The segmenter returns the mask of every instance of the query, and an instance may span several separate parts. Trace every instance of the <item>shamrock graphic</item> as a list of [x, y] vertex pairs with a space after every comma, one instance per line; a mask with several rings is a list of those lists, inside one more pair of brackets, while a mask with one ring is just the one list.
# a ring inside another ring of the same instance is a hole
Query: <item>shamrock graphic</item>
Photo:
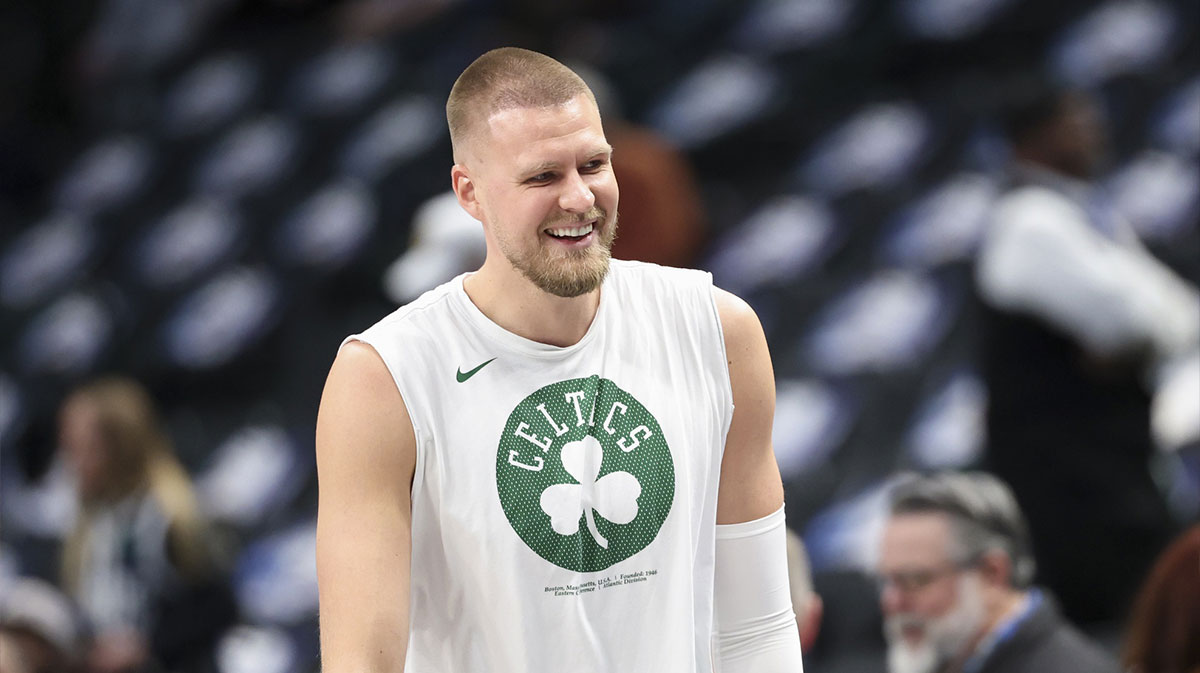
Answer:
[[636, 518], [638, 511], [638, 499], [642, 491], [642, 486], [634, 475], [624, 471], [612, 472], [597, 480], [603, 458], [603, 450], [597, 438], [588, 436], [581, 440], [567, 443], [561, 451], [561, 460], [565, 469], [579, 483], [575, 484], [556, 484], [546, 488], [540, 496], [540, 508], [550, 517], [552, 529], [560, 535], [569, 536], [578, 532], [581, 513], [585, 516], [588, 530], [598, 545], [607, 550], [609, 543], [597, 529], [593, 511], [614, 524], [627, 524]]

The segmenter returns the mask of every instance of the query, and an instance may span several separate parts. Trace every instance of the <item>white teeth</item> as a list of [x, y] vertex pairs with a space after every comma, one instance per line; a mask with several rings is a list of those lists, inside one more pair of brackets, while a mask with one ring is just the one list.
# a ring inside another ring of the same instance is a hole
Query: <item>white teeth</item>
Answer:
[[573, 237], [586, 235], [594, 230], [594, 223], [587, 223], [580, 226], [572, 228], [559, 228], [547, 230], [550, 235], [558, 237]]

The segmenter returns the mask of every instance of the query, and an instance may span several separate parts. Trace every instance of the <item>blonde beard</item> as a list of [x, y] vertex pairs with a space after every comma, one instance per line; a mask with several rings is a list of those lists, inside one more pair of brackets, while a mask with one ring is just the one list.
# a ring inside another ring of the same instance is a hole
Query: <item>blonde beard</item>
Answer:
[[[964, 654], [968, 646], [984, 625], [985, 615], [981, 582], [977, 576], [967, 573], [958, 580], [958, 600], [953, 610], [937, 618], [921, 618], [897, 614], [885, 622], [885, 633], [888, 643], [888, 673], [934, 673], [942, 669], [947, 663]], [[914, 622], [920, 624], [924, 631], [924, 637], [917, 646], [910, 646], [903, 637], [902, 630], [905, 625]]]
[[[540, 241], [535, 250], [519, 250], [507, 239], [498, 237], [497, 241], [501, 251], [512, 266], [541, 290], [559, 297], [570, 298], [586, 294], [598, 288], [606, 277], [611, 257], [611, 246], [617, 231], [617, 217], [614, 213], [611, 224], [600, 231], [597, 243], [584, 251], [550, 255]], [[584, 222], [597, 218], [602, 224], [607, 218], [607, 213], [597, 208], [578, 220]]]

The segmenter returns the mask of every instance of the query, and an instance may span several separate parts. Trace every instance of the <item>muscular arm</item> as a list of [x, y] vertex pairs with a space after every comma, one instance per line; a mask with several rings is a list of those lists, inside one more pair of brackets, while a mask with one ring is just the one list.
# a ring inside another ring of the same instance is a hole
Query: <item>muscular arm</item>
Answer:
[[774, 377], [765, 335], [754, 311], [743, 300], [724, 290], [714, 289], [714, 295], [724, 334], [735, 409], [728, 434], [721, 469], [717, 516], [718, 525], [750, 521], [774, 513], [783, 503], [783, 490], [771, 440], [775, 401]]
[[388, 370], [375, 350], [362, 342], [350, 342], [341, 349], [326, 381], [317, 422], [316, 447], [319, 488], [317, 551], [322, 669], [325, 673], [398, 673], [403, 670], [409, 624], [408, 619], [411, 534], [411, 486], [415, 464], [415, 440], [410, 418]]
[[718, 670], [722, 673], [800, 673], [802, 666], [799, 636], [791, 601], [787, 565], [782, 483], [770, 440], [775, 401], [774, 377], [764, 333], [754, 311], [736, 296], [720, 290], [713, 291], [723, 329], [735, 408], [723, 456], [718, 497], [714, 589], [714, 604]]

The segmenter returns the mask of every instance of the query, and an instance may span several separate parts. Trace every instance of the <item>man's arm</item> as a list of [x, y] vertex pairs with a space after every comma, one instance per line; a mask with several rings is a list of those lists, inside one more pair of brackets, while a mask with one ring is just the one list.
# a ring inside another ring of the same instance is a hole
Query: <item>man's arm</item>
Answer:
[[409, 591], [411, 535], [411, 485], [414, 472], [416, 448], [411, 419], [388, 370], [372, 346], [352, 341], [341, 349], [332, 367], [324, 389], [317, 422], [316, 447], [319, 488], [317, 551], [322, 669], [325, 673], [398, 673], [403, 670], [409, 629]]
[[786, 530], [783, 512], [783, 489], [771, 441], [775, 399], [774, 377], [765, 336], [755, 313], [744, 301], [725, 291], [714, 289], [714, 295], [724, 335], [734, 403], [734, 409], [722, 462], [718, 496], [714, 596], [718, 670], [722, 673], [800, 673], [802, 669], [799, 635], [791, 602], [786, 553]]
[[740, 523], [764, 517], [779, 509], [783, 503], [783, 489], [771, 440], [771, 435], [775, 406], [775, 388], [773, 371], [765, 335], [758, 319], [752, 308], [737, 296], [715, 287], [714, 294], [724, 335], [735, 409], [728, 433], [721, 469], [717, 516], [718, 524]]
[[1088, 222], [1085, 210], [1046, 188], [1026, 188], [1004, 198], [997, 204], [991, 227], [981, 247], [975, 276], [985, 301], [1003, 309], [1024, 311], [1065, 332], [1097, 356], [1112, 357], [1150, 347], [1155, 356], [1164, 361], [1195, 348], [1200, 330], [1196, 291], [1138, 244], [1123, 244], [1098, 232]]

